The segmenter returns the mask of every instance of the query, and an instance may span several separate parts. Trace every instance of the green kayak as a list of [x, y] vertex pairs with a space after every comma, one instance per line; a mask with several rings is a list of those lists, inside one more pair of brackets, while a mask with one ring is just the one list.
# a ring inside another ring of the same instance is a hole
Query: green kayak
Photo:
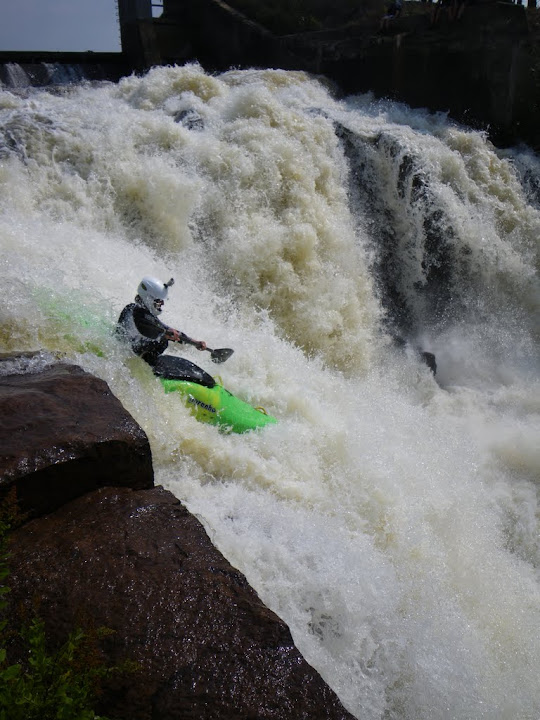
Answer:
[[238, 433], [242, 433], [277, 422], [275, 418], [269, 415], [261, 408], [256, 408], [234, 396], [227, 390], [217, 383], [211, 388], [191, 381], [160, 378], [166, 393], [178, 392], [183, 396], [196, 419], [203, 422], [219, 426], [221, 430]]
[[218, 426], [221, 431], [241, 433], [276, 423], [276, 419], [266, 413], [264, 409], [254, 407], [234, 396], [211, 376], [198, 366], [185, 358], [165, 354], [160, 356], [153, 368], [154, 372], [160, 379], [166, 393], [179, 392], [197, 420]]

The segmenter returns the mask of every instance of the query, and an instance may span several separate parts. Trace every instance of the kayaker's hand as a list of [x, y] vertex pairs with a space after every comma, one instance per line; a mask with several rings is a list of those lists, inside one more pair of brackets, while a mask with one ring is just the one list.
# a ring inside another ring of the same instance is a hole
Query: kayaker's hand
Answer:
[[182, 338], [180, 332], [172, 328], [169, 328], [165, 333], [165, 338], [170, 341], [177, 342], [181, 342]]
[[195, 347], [199, 350], [201, 351], [206, 349], [207, 346], [205, 342], [203, 341], [198, 341], [195, 343]]

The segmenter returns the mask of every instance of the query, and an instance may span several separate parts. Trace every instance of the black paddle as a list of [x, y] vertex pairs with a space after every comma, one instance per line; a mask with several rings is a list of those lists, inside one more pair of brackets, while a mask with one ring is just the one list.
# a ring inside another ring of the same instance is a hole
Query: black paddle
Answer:
[[[221, 363], [227, 360], [234, 352], [234, 350], [229, 348], [213, 349], [206, 347], [206, 350], [211, 353], [211, 358], [214, 363]], [[198, 347], [199, 343], [190, 339], [187, 336], [183, 335], [181, 341], [182, 342], [190, 344]]]
[[233, 354], [234, 350], [229, 348], [213, 349], [208, 348], [205, 349], [211, 353], [211, 358], [214, 363], [221, 363], [225, 361]]

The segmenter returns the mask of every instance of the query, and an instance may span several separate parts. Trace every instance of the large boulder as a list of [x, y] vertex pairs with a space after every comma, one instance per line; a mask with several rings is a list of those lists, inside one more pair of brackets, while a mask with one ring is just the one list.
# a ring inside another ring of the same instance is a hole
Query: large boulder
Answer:
[[82, 617], [89, 626], [105, 626], [115, 631], [106, 642], [107, 658], [113, 662], [129, 659], [140, 662], [140, 670], [106, 686], [100, 705], [104, 715], [132, 720], [177, 720], [191, 718], [198, 720], [308, 720], [352, 720], [335, 695], [295, 648], [288, 627], [261, 602], [242, 574], [230, 565], [211, 543], [201, 524], [165, 489], [158, 487], [137, 492], [124, 488], [103, 488], [76, 500], [48, 516], [31, 521], [13, 533], [11, 545], [10, 607], [30, 609], [36, 601], [53, 643], [61, 642]]
[[42, 515], [85, 493], [104, 486], [123, 486], [138, 489], [153, 487], [153, 470], [149, 442], [145, 433], [113, 395], [105, 382], [87, 373], [77, 366], [59, 363], [38, 368], [33, 372], [22, 372], [0, 375], [0, 499], [15, 490], [20, 511], [29, 517]]
[[[10, 591], [6, 616], [11, 630], [35, 612], [45, 621], [49, 647], [59, 646], [77, 626], [89, 631], [104, 626], [113, 631], [101, 648], [108, 665], [135, 660], [140, 669], [108, 680], [100, 700], [101, 712], [111, 717], [137, 720], [308, 719], [347, 720], [352, 718], [314, 669], [309, 666], [296, 649], [287, 626], [261, 602], [242, 574], [233, 568], [213, 546], [202, 526], [169, 491], [154, 486], [150, 450], [146, 435], [112, 395], [106, 383], [71, 365], [43, 363], [40, 358], [0, 362], [0, 501], [15, 489], [24, 523], [10, 534]], [[9, 647], [9, 662], [24, 661], [26, 652], [15, 637]]]

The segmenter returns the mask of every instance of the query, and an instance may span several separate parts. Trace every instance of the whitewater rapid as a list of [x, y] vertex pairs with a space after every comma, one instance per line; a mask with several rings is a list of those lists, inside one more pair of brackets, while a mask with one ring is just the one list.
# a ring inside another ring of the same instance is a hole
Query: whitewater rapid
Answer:
[[[104, 379], [150, 437], [157, 482], [174, 492], [203, 523], [214, 543], [291, 629], [296, 645], [356, 717], [366, 720], [536, 720], [540, 715], [540, 557], [538, 496], [540, 477], [540, 391], [539, 314], [540, 162], [526, 147], [497, 151], [482, 134], [451, 123], [448, 118], [363, 96], [337, 100], [323, 82], [298, 72], [233, 71], [214, 77], [192, 66], [154, 69], [144, 77], [42, 90], [0, 90], [0, 344], [2, 352], [44, 350], [35, 366], [61, 355]], [[243, 436], [226, 435], [195, 421], [177, 396], [165, 395], [147, 367], [114, 339], [110, 330], [144, 274], [175, 278], [162, 319], [214, 347], [233, 347], [236, 353], [219, 368], [193, 348], [171, 348], [218, 376], [231, 392], [275, 415], [279, 424]], [[436, 377], [419, 357], [422, 350], [436, 354]]]

